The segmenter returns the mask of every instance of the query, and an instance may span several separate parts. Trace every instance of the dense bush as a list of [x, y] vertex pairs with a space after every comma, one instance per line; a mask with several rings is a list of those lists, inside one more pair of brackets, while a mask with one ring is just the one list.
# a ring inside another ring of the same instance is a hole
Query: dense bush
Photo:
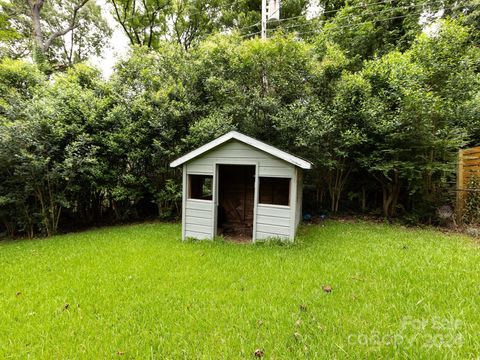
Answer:
[[369, 211], [389, 217], [409, 214], [419, 221], [432, 221], [437, 207], [448, 203], [456, 150], [465, 144], [479, 144], [480, 118], [478, 114], [480, 52], [469, 29], [454, 21], [444, 21], [435, 34], [420, 34], [398, 49], [366, 55], [362, 61], [341, 42], [337, 43], [322, 35], [308, 42], [280, 34], [266, 42], [258, 39], [246, 40], [236, 35], [214, 35], [187, 52], [182, 47], [168, 43], [160, 43], [156, 51], [135, 47], [128, 58], [118, 63], [114, 75], [106, 82], [96, 69], [80, 64], [47, 79], [35, 66], [22, 61], [4, 60], [0, 64], [0, 218], [3, 230], [10, 235], [51, 235], [61, 228], [156, 217], [177, 217], [181, 200], [179, 170], [169, 168], [169, 163], [178, 156], [232, 129], [238, 130], [310, 160], [315, 168], [306, 174], [306, 190], [311, 195], [305, 203], [310, 212]]

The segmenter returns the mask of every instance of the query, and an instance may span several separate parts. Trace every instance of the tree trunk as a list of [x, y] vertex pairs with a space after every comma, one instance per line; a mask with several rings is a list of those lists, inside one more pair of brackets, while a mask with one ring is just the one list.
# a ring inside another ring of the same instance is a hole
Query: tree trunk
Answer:
[[33, 38], [35, 43], [35, 48], [37, 59], [37, 61], [43, 62], [48, 51], [54, 40], [74, 30], [78, 25], [78, 21], [77, 16], [79, 12], [89, 0], [83, 0], [75, 6], [74, 6], [69, 23], [65, 28], [57, 30], [49, 38], [45, 40], [43, 33], [42, 26], [41, 11], [45, 0], [26, 0], [31, 10], [31, 14]]
[[362, 186], [362, 190], [361, 203], [361, 208], [362, 212], [365, 212], [366, 208], [366, 191], [364, 186]]
[[335, 213], [338, 212], [340, 199], [346, 182], [351, 171], [351, 169], [345, 170], [342, 168], [336, 168], [336, 169], [328, 171], [327, 180], [328, 187], [331, 201], [331, 211]]
[[385, 217], [390, 218], [396, 215], [396, 209], [401, 186], [399, 176], [397, 171], [395, 171], [392, 179], [385, 181], [381, 181], [382, 186], [383, 200], [383, 213]]
[[41, 23], [41, 18], [40, 14], [45, 0], [27, 0], [31, 10], [32, 22], [33, 37], [36, 45], [36, 50], [41, 52], [43, 56], [45, 53], [44, 40], [43, 33]]

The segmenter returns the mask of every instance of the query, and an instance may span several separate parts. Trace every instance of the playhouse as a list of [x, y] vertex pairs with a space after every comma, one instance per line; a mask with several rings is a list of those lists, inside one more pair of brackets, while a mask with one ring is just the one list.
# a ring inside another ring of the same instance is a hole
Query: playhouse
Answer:
[[182, 237], [183, 238], [211, 239], [218, 235], [229, 236], [255, 241], [270, 238], [279, 238], [293, 240], [302, 216], [302, 174], [303, 170], [312, 168], [310, 163], [279, 149], [238, 132], [232, 131], [194, 150], [171, 163], [172, 167], [183, 166]]

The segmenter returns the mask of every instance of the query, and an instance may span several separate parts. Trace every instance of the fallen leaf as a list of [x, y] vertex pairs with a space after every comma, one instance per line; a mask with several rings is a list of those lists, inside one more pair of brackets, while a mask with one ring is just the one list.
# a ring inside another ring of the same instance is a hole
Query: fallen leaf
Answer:
[[116, 354], [120, 356], [122, 356], [126, 353], [123, 351], [117, 351], [117, 353]]
[[261, 358], [264, 357], [264, 351], [261, 349], [256, 349], [254, 353], [255, 357]]
[[332, 287], [329, 285], [323, 285], [322, 288], [324, 292], [329, 293], [332, 291]]

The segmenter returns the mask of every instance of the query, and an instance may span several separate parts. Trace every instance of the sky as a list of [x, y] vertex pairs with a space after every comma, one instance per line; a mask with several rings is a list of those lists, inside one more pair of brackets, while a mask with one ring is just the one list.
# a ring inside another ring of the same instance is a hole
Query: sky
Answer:
[[123, 31], [113, 17], [111, 5], [107, 4], [107, 0], [96, 0], [96, 3], [101, 6], [103, 15], [112, 29], [113, 33], [108, 45], [104, 48], [101, 56], [99, 57], [95, 56], [90, 59], [91, 64], [99, 68], [102, 72], [104, 77], [107, 78], [112, 74], [114, 66], [117, 61], [128, 53], [129, 47], [129, 41]]

